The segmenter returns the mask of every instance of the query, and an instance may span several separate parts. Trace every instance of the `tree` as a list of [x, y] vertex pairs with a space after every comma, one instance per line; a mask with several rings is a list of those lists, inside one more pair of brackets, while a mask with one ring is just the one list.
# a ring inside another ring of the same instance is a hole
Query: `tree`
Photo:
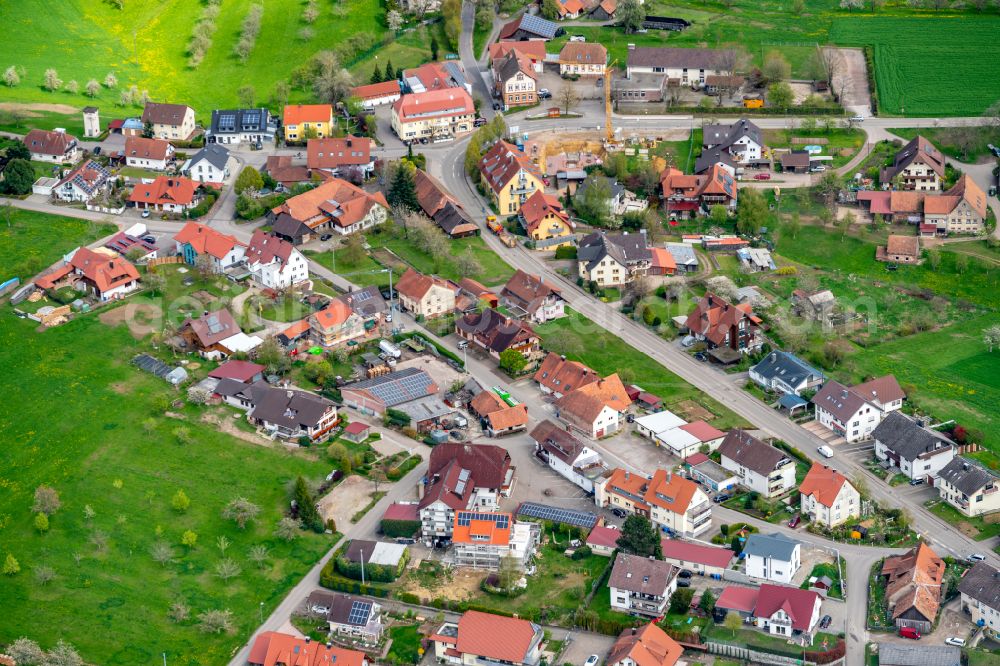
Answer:
[[432, 36], [430, 44], [431, 56], [431, 61], [437, 61], [439, 53], [439, 45], [436, 36]]
[[834, 204], [836, 197], [841, 188], [842, 184], [840, 176], [834, 171], [825, 171], [813, 189], [814, 193], [830, 207]]
[[251, 166], [245, 166], [240, 172], [234, 185], [234, 190], [238, 195], [248, 190], [259, 191], [263, 188], [263, 179], [259, 171]]
[[1000, 347], [1000, 325], [993, 325], [983, 330], [983, 339], [988, 348], [988, 352], [992, 353], [994, 347]]
[[290, 92], [288, 83], [284, 81], [278, 81], [275, 85], [272, 95], [272, 99], [276, 106], [282, 106], [287, 102]]
[[384, 81], [385, 80], [377, 62], [376, 62], [369, 80], [369, 84], [376, 84]]
[[179, 513], [185, 513], [190, 505], [190, 500], [183, 489], [179, 489], [173, 496], [171, 500], [171, 505], [173, 509]]
[[299, 476], [296, 480], [294, 494], [294, 500], [298, 509], [298, 516], [304, 526], [316, 532], [320, 533], [324, 530], [322, 518], [316, 506], [315, 499], [309, 489], [303, 477]]
[[43, 534], [48, 532], [50, 526], [48, 516], [44, 513], [36, 513], [34, 520], [34, 527], [38, 532]]
[[85, 90], [87, 95], [92, 98], [96, 96], [100, 91], [100, 85], [97, 80], [92, 78], [86, 82]]
[[610, 179], [597, 173], [589, 174], [583, 184], [583, 192], [582, 196], [578, 193], [574, 200], [574, 207], [579, 217], [583, 218], [592, 224], [598, 226], [611, 226], [611, 211], [609, 205], [612, 196]]
[[688, 614], [693, 599], [694, 591], [691, 587], [685, 588], [677, 588], [670, 598], [669, 613], [674, 614]]
[[325, 103], [336, 104], [344, 99], [353, 85], [353, 79], [349, 72], [341, 66], [336, 55], [330, 51], [324, 51], [317, 54], [314, 59], [313, 91], [315, 96]]
[[796, 238], [801, 228], [801, 217], [799, 212], [796, 210], [785, 224], [785, 229], [790, 236], [794, 239]]
[[733, 638], [735, 638], [736, 634], [742, 627], [743, 622], [738, 612], [731, 611], [726, 614], [723, 625], [732, 632]]
[[557, 92], [556, 99], [563, 110], [563, 114], [568, 114], [572, 108], [578, 104], [580, 97], [574, 85], [570, 83], [564, 83]]
[[709, 213], [709, 218], [712, 224], [718, 226], [724, 225], [727, 222], [729, 215], [727, 208], [719, 203], [711, 207]]
[[933, 248], [928, 250], [928, 262], [931, 268], [935, 271], [939, 269], [941, 261], [941, 255], [939, 250]]
[[841, 217], [838, 221], [838, 225], [841, 231], [841, 241], [845, 239], [856, 220], [856, 216], [852, 213], [848, 212]]
[[311, 24], [319, 17], [319, 10], [315, 2], [310, 1], [303, 10], [302, 19], [306, 22]]
[[778, 51], [771, 51], [766, 54], [761, 71], [766, 81], [769, 83], [784, 81], [790, 78], [791, 71], [791, 67], [789, 63], [782, 53]]
[[80, 89], [79, 84], [76, 80], [71, 80], [66, 84], [65, 89], [66, 91], [72, 94], [78, 94]]
[[359, 233], [348, 235], [341, 248], [342, 262], [350, 266], [356, 266], [360, 264], [366, 256], [365, 247], [365, 239], [363, 235]]
[[444, 18], [444, 24], [445, 34], [450, 44], [454, 50], [457, 50], [460, 38], [462, 27], [462, 20], [461, 16], [462, 12], [463, 4], [462, 0], [444, 0], [441, 4], [441, 13]]
[[215, 570], [216, 575], [224, 581], [226, 581], [239, 575], [242, 570], [238, 563], [230, 558], [227, 558], [217, 563]]
[[33, 512], [38, 513], [42, 513], [48, 516], [55, 514], [61, 506], [61, 502], [57, 491], [49, 486], [41, 485], [36, 488], [34, 495]]
[[193, 548], [196, 545], [198, 536], [194, 531], [190, 530], [186, 530], [182, 535], [181, 540], [182, 545], [189, 549]]
[[2, 570], [3, 575], [13, 576], [20, 572], [20, 566], [18, 561], [11, 553], [7, 553]]
[[958, 274], [962, 274], [965, 273], [969, 266], [969, 260], [968, 255], [962, 254], [957, 254], [955, 262], [955, 269]]
[[257, 348], [257, 362], [265, 366], [269, 374], [284, 375], [290, 367], [291, 362], [287, 354], [285, 354], [277, 342], [274, 337], [269, 337]]
[[222, 633], [233, 633], [235, 626], [231, 611], [227, 610], [209, 610], [198, 615], [200, 629], [207, 633], [221, 634]]
[[284, 541], [291, 541], [299, 536], [302, 526], [299, 520], [287, 516], [280, 519], [274, 531], [276, 537]]
[[10, 160], [18, 159], [29, 160], [31, 159], [31, 154], [30, 150], [22, 141], [18, 141], [7, 146], [6, 151], [6, 157]]
[[396, 71], [391, 64], [391, 60], [387, 60], [386, 64], [385, 75], [384, 81], [390, 81], [395, 80], [399, 77]]
[[77, 652], [71, 645], [60, 639], [57, 643], [55, 647], [46, 654], [44, 662], [44, 666], [83, 666], [83, 660]]
[[617, 547], [624, 552], [644, 557], [654, 556], [658, 559], [662, 557], [661, 539], [655, 528], [647, 518], [633, 513], [627, 517], [621, 528], [621, 534], [616, 543]]
[[157, 541], [151, 547], [150, 552], [152, 559], [156, 562], [164, 566], [173, 558], [173, 551], [169, 544], [163, 541]]
[[517, 560], [513, 555], [507, 555], [501, 559], [498, 574], [499, 585], [502, 590], [509, 591], [513, 590], [518, 581], [521, 577], [522, 573]]
[[190, 608], [184, 603], [179, 601], [172, 604], [168, 613], [168, 618], [173, 622], [178, 623], [186, 621], [190, 615]]
[[3, 76], [3, 83], [9, 87], [14, 87], [20, 84], [20, 77], [15, 66], [12, 65], [5, 70]]
[[759, 189], [753, 188], [744, 188], [740, 193], [737, 208], [737, 229], [743, 234], [756, 235], [767, 221], [769, 213], [767, 203]]
[[457, 258], [456, 265], [460, 274], [467, 276], [474, 276], [479, 274], [483, 271], [481, 263], [470, 246]]
[[706, 612], [706, 614], [711, 615], [715, 609], [716, 600], [711, 590], [705, 590], [702, 595], [700, 602], [700, 608]]
[[249, 500], [243, 497], [236, 497], [227, 504], [222, 513], [222, 518], [234, 521], [240, 529], [244, 529], [247, 523], [256, 519], [260, 513], [260, 508]]
[[43, 651], [36, 642], [26, 637], [20, 637], [10, 644], [5, 651], [7, 655], [11, 657], [18, 666], [41, 666], [45, 656]]
[[559, 18], [559, 5], [557, 0], [543, 0], [541, 7], [541, 14], [543, 18], [554, 21]]
[[50, 68], [45, 70], [43, 87], [51, 92], [57, 90], [62, 87], [63, 82], [58, 76], [57, 70]]
[[391, 207], [399, 206], [406, 210], [415, 212], [421, 210], [416, 194], [414, 175], [415, 167], [407, 161], [401, 161], [396, 163], [393, 171], [386, 198]]
[[499, 368], [512, 376], [517, 376], [527, 366], [527, 360], [520, 351], [512, 349], [507, 349], [500, 353], [499, 358]]
[[248, 559], [262, 569], [267, 561], [269, 555], [269, 551], [266, 545], [262, 544], [258, 544], [250, 548], [248, 552]]
[[642, 28], [642, 24], [646, 17], [646, 11], [642, 4], [637, 0], [624, 0], [618, 5], [616, 13], [620, 23], [626, 33], [633, 33]]
[[34, 171], [29, 161], [24, 159], [14, 159], [9, 162], [3, 172], [4, 178], [0, 183], [0, 192], [18, 195], [29, 194], [32, 190], [32, 186], [35, 180]]
[[791, 7], [793, 13], [797, 16], [801, 16], [805, 8], [805, 0], [793, 0]]
[[787, 109], [791, 106], [794, 99], [794, 94], [788, 83], [784, 82], [771, 83], [768, 89], [768, 99], [773, 106], [782, 109]]
[[852, 11], [855, 9], [859, 9], [863, 7], [863, 0], [840, 0], [840, 8], [845, 9]]
[[116, 76], [113, 72], [109, 72], [104, 78], [103, 85], [108, 88], [115, 88], [118, 84], [118, 80]]
[[240, 87], [237, 92], [238, 99], [242, 107], [247, 108], [253, 108], [255, 101], [255, 90], [253, 86], [248, 84]]
[[388, 28], [396, 34], [403, 27], [404, 21], [402, 16], [398, 10], [390, 10], [386, 16], [386, 23]]

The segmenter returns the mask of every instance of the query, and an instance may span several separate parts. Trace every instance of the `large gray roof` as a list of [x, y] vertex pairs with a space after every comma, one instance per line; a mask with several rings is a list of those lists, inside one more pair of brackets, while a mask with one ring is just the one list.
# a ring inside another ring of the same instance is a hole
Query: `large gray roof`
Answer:
[[254, 397], [255, 401], [252, 416], [257, 419], [289, 428], [308, 428], [317, 426], [328, 409], [336, 406], [330, 400], [307, 392], [274, 388], [270, 388]]
[[879, 643], [879, 666], [961, 666], [961, 651], [958, 647], [925, 645], [915, 645], [888, 643]]
[[703, 146], [716, 146], [727, 149], [743, 137], [746, 136], [759, 145], [763, 145], [762, 132], [758, 126], [744, 118], [730, 125], [708, 125], [703, 128]]
[[790, 460], [786, 454], [778, 449], [765, 443], [742, 430], [730, 430], [720, 445], [718, 450], [721, 456], [726, 457], [743, 466], [763, 476], [767, 476]]
[[700, 48], [644, 47], [636, 47], [628, 52], [627, 67], [653, 67], [699, 69], [713, 70], [720, 69], [720, 51], [714, 49]]
[[963, 493], [969, 496], [974, 495], [985, 486], [991, 483], [1000, 483], [1000, 477], [981, 466], [977, 462], [958, 456], [950, 461], [939, 473], [939, 477], [946, 481]]
[[775, 559], [783, 561], [791, 561], [795, 549], [800, 543], [776, 532], [771, 534], [751, 534], [748, 538], [743, 553], [748, 556], [753, 555], [765, 558]]
[[578, 249], [578, 261], [584, 261], [588, 263], [588, 270], [593, 269], [605, 256], [609, 255], [619, 263], [625, 266], [639, 262], [652, 260], [645, 233], [634, 233], [606, 234], [602, 231], [589, 234], [580, 241]]
[[778, 350], [771, 353], [750, 369], [755, 373], [769, 380], [776, 378], [793, 387], [812, 378], [826, 378], [823, 373], [800, 359], [793, 354]]
[[908, 417], [897, 411], [893, 411], [878, 425], [872, 433], [872, 437], [907, 461], [913, 461], [923, 454], [931, 452], [941, 448], [951, 447], [952, 443], [946, 436], [921, 426]]
[[229, 156], [229, 150], [219, 144], [208, 144], [196, 153], [191, 159], [191, 164], [194, 164], [203, 159], [207, 161], [218, 169], [223, 170], [228, 162]]
[[958, 591], [971, 597], [993, 609], [1000, 610], [1000, 571], [985, 562], [979, 562], [968, 571], [959, 583]]

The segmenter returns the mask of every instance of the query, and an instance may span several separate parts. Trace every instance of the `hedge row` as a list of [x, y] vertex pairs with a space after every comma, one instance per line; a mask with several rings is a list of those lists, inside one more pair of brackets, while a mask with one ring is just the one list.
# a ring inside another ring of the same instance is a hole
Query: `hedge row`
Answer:
[[368, 595], [383, 598], [389, 597], [390, 590], [384, 587], [366, 584], [362, 584], [361, 582], [347, 579], [337, 574], [334, 570], [334, 566], [333, 559], [326, 564], [321, 572], [320, 581], [320, 585], [324, 587], [332, 590], [354, 594]]
[[420, 521], [394, 520], [383, 519], [381, 522], [381, 528], [384, 535], [391, 538], [406, 537], [413, 537], [420, 529], [421, 525]]

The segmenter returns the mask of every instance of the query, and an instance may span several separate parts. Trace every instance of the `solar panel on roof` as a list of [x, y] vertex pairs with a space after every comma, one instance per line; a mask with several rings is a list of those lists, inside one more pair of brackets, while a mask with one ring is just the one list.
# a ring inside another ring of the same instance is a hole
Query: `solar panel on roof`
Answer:
[[373, 603], [361, 601], [354, 601], [350, 610], [348, 620], [348, 624], [359, 625], [364, 625], [368, 620]]
[[593, 527], [597, 522], [598, 516], [593, 513], [544, 505], [530, 502], [523, 502], [518, 509], [517, 515], [584, 527]]
[[462, 469], [460, 472], [458, 481], [455, 488], [455, 493], [460, 496], [464, 494], [466, 487], [470, 477], [470, 472], [466, 469]]
[[471, 511], [460, 511], [457, 515], [457, 524], [460, 526], [469, 526], [472, 521], [484, 521], [493, 522], [499, 529], [505, 529], [509, 527], [509, 514], [479, 512]]

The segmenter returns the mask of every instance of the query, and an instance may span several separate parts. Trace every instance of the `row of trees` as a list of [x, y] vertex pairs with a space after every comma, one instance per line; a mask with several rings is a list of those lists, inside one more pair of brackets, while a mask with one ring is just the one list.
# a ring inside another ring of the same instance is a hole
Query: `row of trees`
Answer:
[[219, 4], [209, 4], [204, 7], [198, 20], [194, 26], [191, 38], [188, 45], [188, 67], [197, 68], [201, 63], [212, 43], [212, 37], [216, 29], [216, 20], [220, 12]]
[[46, 651], [41, 648], [38, 643], [26, 637], [19, 637], [3, 651], [19, 666], [83, 666], [84, 662], [73, 646], [60, 639], [51, 650]]
[[235, 54], [241, 61], [245, 63], [252, 51], [260, 31], [264, 8], [262, 4], [252, 4], [242, 23], [240, 37], [234, 49]]

